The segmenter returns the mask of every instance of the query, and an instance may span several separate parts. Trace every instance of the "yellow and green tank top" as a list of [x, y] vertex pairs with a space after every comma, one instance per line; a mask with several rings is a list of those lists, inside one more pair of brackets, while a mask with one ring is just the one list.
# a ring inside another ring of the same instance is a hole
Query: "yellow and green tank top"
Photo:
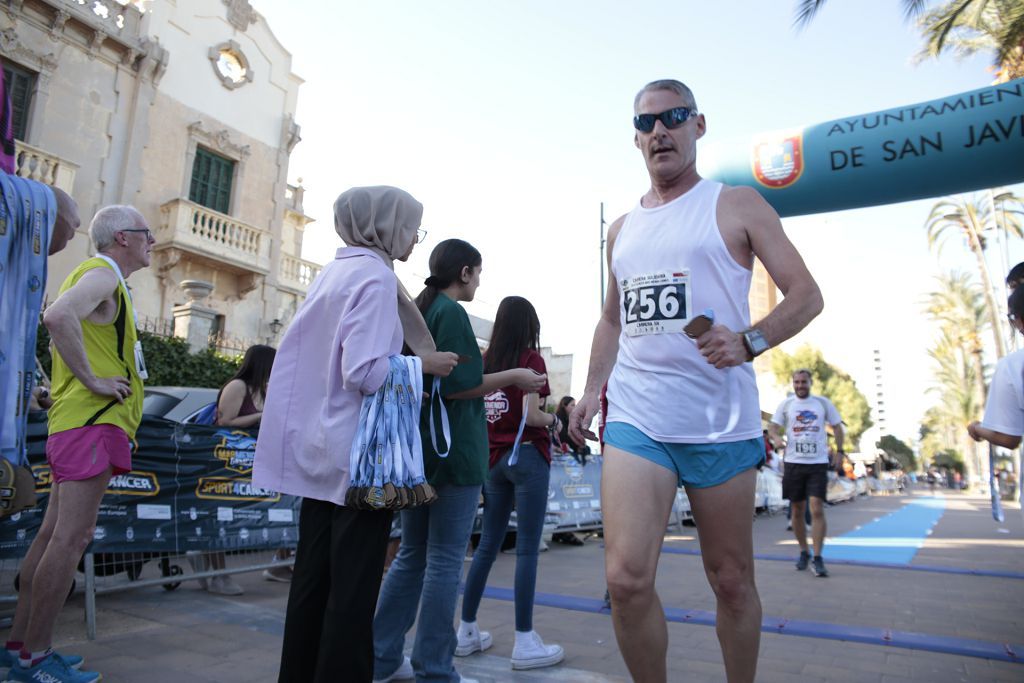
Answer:
[[[141, 419], [144, 394], [143, 382], [135, 368], [134, 346], [138, 338], [131, 299], [123, 284], [119, 283], [116, 295], [116, 314], [112, 323], [98, 324], [85, 320], [81, 321], [82, 334], [87, 357], [95, 377], [129, 377], [132, 394], [121, 404], [111, 397], [97, 395], [86, 388], [70, 370], [58, 352], [55, 345], [51, 346], [53, 362], [52, 371], [52, 393], [54, 404], [49, 411], [49, 434], [96, 424], [109, 424], [121, 427], [132, 440]], [[104, 260], [95, 257], [85, 261], [70, 273], [61, 286], [58, 297], [78, 282], [85, 273], [95, 268], [107, 268], [113, 270]]]

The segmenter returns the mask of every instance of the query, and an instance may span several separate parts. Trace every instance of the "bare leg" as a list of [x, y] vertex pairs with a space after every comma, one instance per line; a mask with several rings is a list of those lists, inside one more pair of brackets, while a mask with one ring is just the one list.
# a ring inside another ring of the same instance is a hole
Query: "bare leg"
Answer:
[[602, 509], [604, 521], [606, 574], [612, 605], [612, 620], [620, 651], [634, 681], [641, 683], [664, 683], [667, 678], [666, 661], [668, 634], [663, 609], [655, 589], [655, 576], [663, 539], [676, 490], [677, 477], [673, 471], [638, 456], [607, 445], [605, 449], [602, 477]]
[[56, 618], [65, 601], [78, 562], [92, 538], [99, 505], [111, 476], [110, 467], [104, 473], [83, 481], [65, 481], [53, 487], [59, 491], [60, 506], [52, 535], [38, 562], [32, 577], [31, 612], [26, 628], [24, 646], [29, 651], [41, 651], [50, 646]]
[[[719, 485], [708, 488], [686, 488], [696, 522], [706, 574], [717, 599], [716, 631], [721, 645], [728, 683], [752, 683], [755, 677], [759, 648], [762, 610], [755, 583], [752, 542], [752, 514], [757, 470], [751, 469]], [[802, 520], [794, 503], [793, 518], [802, 522], [795, 527], [803, 527]]]
[[792, 526], [795, 537], [800, 547], [801, 551], [808, 552], [808, 547], [806, 529], [804, 522], [805, 507], [807, 503], [806, 499], [801, 501], [791, 501], [792, 517]]
[[53, 485], [51, 489], [44, 518], [39, 530], [19, 568], [19, 594], [10, 634], [8, 639], [12, 641], [23, 641], [31, 612], [31, 596], [36, 568], [50, 541], [57, 520], [59, 507], [58, 485]]
[[824, 503], [822, 499], [817, 497], [810, 497], [809, 501], [812, 518], [812, 539], [815, 556], [821, 556], [823, 548], [823, 544], [827, 529], [827, 525], [824, 510]]

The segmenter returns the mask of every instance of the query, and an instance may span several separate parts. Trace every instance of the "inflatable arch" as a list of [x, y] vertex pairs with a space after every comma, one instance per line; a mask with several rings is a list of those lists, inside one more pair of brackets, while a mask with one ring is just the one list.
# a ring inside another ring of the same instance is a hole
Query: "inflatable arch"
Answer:
[[833, 120], [803, 128], [758, 134], [750, 142], [709, 148], [710, 164], [702, 164], [702, 175], [728, 184], [754, 186], [782, 217], [887, 204], [1000, 186], [1024, 180], [1024, 78], [935, 100]]

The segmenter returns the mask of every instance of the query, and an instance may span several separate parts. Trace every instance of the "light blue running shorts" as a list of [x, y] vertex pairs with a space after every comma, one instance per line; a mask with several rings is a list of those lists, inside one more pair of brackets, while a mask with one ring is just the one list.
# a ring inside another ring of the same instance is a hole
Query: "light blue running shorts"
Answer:
[[743, 472], [762, 464], [765, 457], [764, 441], [762, 436], [740, 441], [721, 443], [665, 443], [654, 440], [632, 425], [620, 422], [612, 422], [605, 425], [604, 436], [605, 444], [644, 458], [668, 469], [677, 475], [678, 485], [699, 488], [709, 488], [723, 483]]

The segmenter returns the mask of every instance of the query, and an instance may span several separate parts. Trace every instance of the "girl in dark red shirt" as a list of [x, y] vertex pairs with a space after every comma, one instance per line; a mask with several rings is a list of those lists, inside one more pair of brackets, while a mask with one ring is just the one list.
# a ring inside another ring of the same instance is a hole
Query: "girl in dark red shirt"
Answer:
[[[490, 449], [490, 470], [484, 486], [485, 501], [482, 535], [466, 580], [456, 655], [463, 656], [487, 649], [492, 643], [491, 634], [478, 630], [476, 615], [489, 572], [505, 535], [513, 506], [517, 514], [515, 601], [516, 634], [511, 661], [512, 669], [530, 669], [554, 665], [563, 660], [564, 652], [560, 645], [546, 645], [533, 629], [532, 618], [539, 548], [547, 505], [550, 471], [552, 434], [559, 430], [559, 420], [555, 415], [544, 411], [544, 399], [551, 392], [546, 382], [538, 393], [526, 394], [516, 386], [504, 387], [484, 397]], [[488, 350], [484, 357], [484, 373], [491, 373], [516, 368], [527, 368], [546, 374], [546, 367], [539, 351], [540, 324], [534, 306], [523, 297], [506, 297], [498, 307]]]

